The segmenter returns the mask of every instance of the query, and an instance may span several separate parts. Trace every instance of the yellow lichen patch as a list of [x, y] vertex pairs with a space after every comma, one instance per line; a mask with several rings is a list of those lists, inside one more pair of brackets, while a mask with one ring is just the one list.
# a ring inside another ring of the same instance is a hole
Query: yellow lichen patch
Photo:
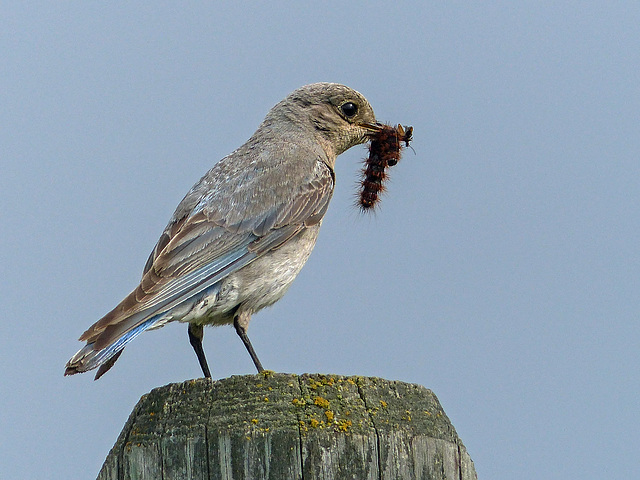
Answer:
[[320, 376], [318, 380], [311, 378], [308, 379], [308, 385], [312, 390], [316, 390], [320, 387], [329, 386], [333, 386], [335, 382], [335, 378], [333, 377]]
[[312, 390], [316, 390], [317, 388], [322, 386], [322, 383], [317, 381], [313, 379], [309, 379], [309, 386]]
[[429, 416], [433, 415], [428, 411], [425, 410], [424, 413]]
[[311, 427], [316, 428], [318, 427], [320, 423], [317, 419], [313, 418], [309, 420], [309, 423]]
[[352, 421], [350, 420], [341, 420], [338, 424], [338, 430], [345, 432], [352, 426]]
[[268, 402], [269, 400], [269, 398], [265, 396], [263, 399], [263, 401]]
[[402, 419], [410, 422], [412, 420], [411, 417], [411, 412], [408, 410], [405, 411], [405, 416], [402, 417]]
[[380, 400], [380, 403], [383, 408], [387, 408], [388, 406], [387, 402], [383, 400]]
[[292, 400], [292, 404], [296, 406], [303, 406], [306, 404], [305, 400], [301, 398], [302, 399], [295, 398]]
[[251, 422], [254, 424], [257, 424], [258, 423], [258, 419], [254, 418], [252, 420], [251, 418]]
[[348, 377], [347, 382], [353, 385], [356, 385], [356, 383], [353, 379], [349, 378]]
[[316, 397], [314, 401], [314, 404], [323, 408], [328, 408], [330, 403], [329, 402], [329, 401], [322, 397]]
[[327, 416], [327, 421], [330, 423], [332, 423], [334, 418], [334, 413], [330, 410], [326, 410], [325, 413], [326, 418]]
[[265, 378], [267, 378], [274, 375], [275, 372], [270, 370], [264, 370], [259, 374], [261, 375]]

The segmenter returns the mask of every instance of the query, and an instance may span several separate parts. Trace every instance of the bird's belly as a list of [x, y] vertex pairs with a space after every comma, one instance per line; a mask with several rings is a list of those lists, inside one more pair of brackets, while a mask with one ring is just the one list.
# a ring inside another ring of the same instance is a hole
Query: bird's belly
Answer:
[[237, 285], [239, 302], [242, 310], [247, 310], [253, 313], [276, 302], [283, 296], [302, 268], [311, 254], [318, 235], [320, 223], [304, 230], [277, 249], [265, 255], [229, 277], [229, 281]]
[[176, 307], [171, 311], [170, 320], [208, 325], [221, 325], [233, 323], [234, 316], [240, 309], [254, 313], [265, 307], [272, 305], [283, 296], [311, 254], [319, 231], [320, 223], [306, 229], [277, 249], [266, 254], [238, 271], [233, 273], [217, 284], [193, 298]]

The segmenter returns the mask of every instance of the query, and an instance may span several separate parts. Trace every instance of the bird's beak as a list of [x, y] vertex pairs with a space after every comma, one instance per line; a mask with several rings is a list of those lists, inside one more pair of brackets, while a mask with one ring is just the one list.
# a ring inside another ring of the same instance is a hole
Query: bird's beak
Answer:
[[381, 131], [384, 125], [376, 122], [377, 123], [360, 123], [358, 124], [364, 131], [365, 138], [370, 139], [374, 136], [379, 132]]
[[358, 125], [368, 131], [366, 132], [369, 133], [374, 133], [378, 132], [382, 129], [383, 125], [379, 123], [359, 123]]

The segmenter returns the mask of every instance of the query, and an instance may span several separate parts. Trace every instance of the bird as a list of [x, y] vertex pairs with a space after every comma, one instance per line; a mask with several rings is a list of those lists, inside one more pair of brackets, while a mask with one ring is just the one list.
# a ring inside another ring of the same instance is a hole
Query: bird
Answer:
[[128, 344], [144, 331], [156, 329], [175, 321], [188, 323], [188, 336], [205, 378], [212, 378], [203, 347], [204, 326], [233, 325], [259, 373], [265, 371], [247, 335], [251, 315], [281, 299], [311, 254], [335, 187], [335, 164], [337, 156], [354, 146], [364, 143], [380, 129], [372, 107], [362, 94], [344, 85], [336, 83], [314, 83], [298, 88], [273, 107], [247, 142], [215, 164], [190, 190], [179, 204], [145, 264], [140, 284], [112, 310], [86, 330], [78, 339], [87, 343], [66, 363], [65, 376], [97, 369], [95, 381], [112, 367]]

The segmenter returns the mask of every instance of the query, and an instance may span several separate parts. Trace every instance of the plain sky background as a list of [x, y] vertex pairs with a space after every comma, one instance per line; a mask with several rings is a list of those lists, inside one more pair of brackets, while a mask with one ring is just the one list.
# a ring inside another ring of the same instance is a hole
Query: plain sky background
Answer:
[[[364, 93], [382, 121], [414, 125], [415, 142], [391, 173], [389, 189], [376, 216], [362, 217], [352, 205], [365, 147], [355, 147], [337, 159], [337, 188], [313, 255], [283, 301], [253, 317], [250, 335], [265, 367], [276, 371], [370, 375], [422, 384], [435, 392], [468, 449], [481, 479], [635, 478], [638, 471], [640, 408], [639, 246], [640, 240], [640, 2], [503, 2], [319, 2], [312, 8], [297, 2], [47, 2], [3, 2], [0, 11], [0, 147], [1, 267], [0, 479], [93, 479], [139, 397], [156, 386], [201, 376], [183, 324], [172, 324], [137, 338], [107, 375], [95, 383], [92, 373], [63, 378], [64, 364], [81, 346], [76, 337], [135, 288], [148, 255], [181, 198], [214, 163], [247, 140], [270, 108], [298, 86], [318, 81], [342, 82]], [[206, 329], [205, 347], [214, 378], [254, 372], [254, 366], [232, 328]]]

